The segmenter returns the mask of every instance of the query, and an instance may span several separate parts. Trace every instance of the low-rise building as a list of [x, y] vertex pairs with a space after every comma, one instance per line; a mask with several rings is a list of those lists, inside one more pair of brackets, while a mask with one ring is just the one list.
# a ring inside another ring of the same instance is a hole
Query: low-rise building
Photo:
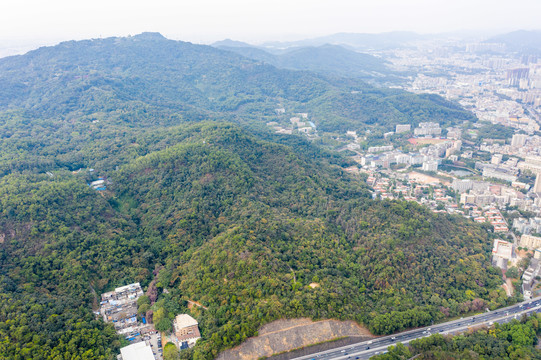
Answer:
[[395, 131], [398, 135], [398, 133], [409, 132], [411, 129], [411, 125], [409, 124], [397, 124], [396, 127]]
[[370, 147], [366, 150], [370, 153], [382, 152], [389, 151], [393, 150], [393, 145], [386, 145], [384, 146], [376, 146]]
[[102, 300], [100, 303], [100, 312], [104, 321], [113, 323], [116, 331], [122, 335], [129, 339], [133, 338], [141, 333], [140, 329], [140, 325], [137, 320], [137, 299], [144, 294], [142, 289], [139, 283], [135, 283], [116, 288], [114, 291], [108, 292], [101, 295]]
[[526, 248], [530, 249], [534, 249], [541, 248], [541, 237], [523, 234], [520, 239], [520, 246]]
[[117, 360], [155, 360], [152, 350], [151, 346], [142, 341], [142, 342], [135, 343], [120, 349], [121, 354], [117, 358]]
[[176, 316], [174, 323], [175, 333], [176, 336], [180, 345], [185, 342], [191, 347], [191, 346], [195, 345], [196, 341], [201, 338], [201, 336], [198, 327], [198, 322], [194, 318], [187, 314], [181, 314]]

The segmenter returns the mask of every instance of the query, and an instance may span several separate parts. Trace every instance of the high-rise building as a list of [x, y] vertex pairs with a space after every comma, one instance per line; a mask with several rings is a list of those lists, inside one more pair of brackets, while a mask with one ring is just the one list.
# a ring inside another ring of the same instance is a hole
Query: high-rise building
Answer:
[[492, 157], [491, 162], [492, 164], [497, 165], [501, 164], [503, 156], [503, 154], [494, 154]]
[[516, 69], [513, 69], [507, 70], [506, 80], [507, 80], [509, 86], [513, 86], [518, 87], [521, 79], [527, 79], [529, 74], [529, 68], [520, 68]]
[[524, 134], [514, 134], [512, 138], [511, 145], [515, 147], [521, 147], [525, 145], [527, 138], [528, 140], [528, 135]]
[[541, 195], [541, 173], [537, 173], [536, 179], [533, 191], [534, 191], [534, 193]]

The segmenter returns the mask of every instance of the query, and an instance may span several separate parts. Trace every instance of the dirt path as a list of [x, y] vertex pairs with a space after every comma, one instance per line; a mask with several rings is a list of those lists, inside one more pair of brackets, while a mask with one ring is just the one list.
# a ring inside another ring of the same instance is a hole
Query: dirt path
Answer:
[[513, 295], [513, 293], [514, 287], [513, 287], [511, 279], [506, 279], [506, 283], [502, 285], [502, 286], [506, 292], [508, 297], [514, 296]]
[[188, 308], [190, 309], [194, 306], [197, 306], [202, 308], [206, 310], [208, 310], [208, 308], [199, 303], [195, 301], [187, 300], [188, 304]]
[[91, 290], [92, 296], [93, 294], [92, 309], [94, 311], [99, 311], [99, 303], [96, 291], [95, 290], [91, 284], [89, 284]]

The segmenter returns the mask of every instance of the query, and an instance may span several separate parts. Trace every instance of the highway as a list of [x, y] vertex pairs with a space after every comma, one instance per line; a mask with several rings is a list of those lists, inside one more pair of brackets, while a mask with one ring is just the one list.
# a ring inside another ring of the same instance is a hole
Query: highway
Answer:
[[385, 353], [388, 346], [399, 343], [406, 344], [413, 340], [439, 333], [443, 335], [450, 334], [456, 334], [467, 331], [471, 327], [485, 325], [489, 326], [495, 323], [503, 323], [508, 322], [515, 318], [518, 319], [524, 314], [528, 314], [541, 311], [541, 299], [534, 299], [496, 310], [439, 324], [407, 331], [388, 336], [380, 337], [341, 347], [295, 358], [291, 360], [326, 360], [331, 359], [335, 360], [350, 359], [368, 359], [375, 355]]

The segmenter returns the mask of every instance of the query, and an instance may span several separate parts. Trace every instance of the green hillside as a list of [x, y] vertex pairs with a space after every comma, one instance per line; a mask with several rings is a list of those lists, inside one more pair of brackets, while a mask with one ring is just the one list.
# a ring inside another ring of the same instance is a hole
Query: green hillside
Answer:
[[[357, 80], [323, 77], [312, 73], [282, 70], [210, 47], [168, 40], [155, 33], [131, 37], [69, 42], [0, 60], [0, 359], [114, 359], [122, 342], [113, 329], [91, 314], [101, 293], [128, 283], [154, 284], [159, 296], [152, 309], [167, 317], [187, 310], [187, 300], [198, 301], [209, 309], [194, 311], [204, 339], [194, 349], [182, 354], [192, 359], [211, 359], [220, 351], [256, 334], [260, 325], [282, 317], [354, 319], [379, 335], [489, 307], [493, 308], [512, 302], [500, 287], [501, 275], [489, 262], [491, 237], [484, 227], [461, 218], [434, 214], [414, 203], [372, 200], [363, 180], [344, 171], [350, 160], [317, 146], [305, 138], [269, 133], [263, 124], [273, 117], [278, 102], [296, 111], [307, 110], [320, 129], [332, 131], [370, 126], [390, 129], [396, 123], [435, 120], [450, 124], [473, 116], [439, 97], [414, 95], [402, 91], [373, 88]], [[99, 193], [86, 185], [100, 176], [107, 177], [107, 190]]]
[[310, 46], [306, 47], [295, 47], [288, 49], [276, 54], [269, 52], [264, 49], [240, 44], [226, 42], [223, 42], [212, 45], [218, 48], [234, 52], [248, 58], [265, 62], [280, 68], [299, 70], [306, 70], [324, 74], [328, 74], [352, 78], [359, 78], [369, 80], [377, 79], [381, 80], [389, 76], [397, 76], [386, 65], [384, 60], [380, 59], [368, 54], [360, 53], [350, 50], [338, 45], [333, 45], [327, 44], [315, 47]]
[[[0, 251], [3, 287], [0, 317], [0, 334], [9, 341], [1, 344], [0, 353], [14, 354], [27, 347], [24, 358], [39, 358], [64, 349], [61, 334], [76, 323], [85, 330], [71, 329], [73, 338], [89, 336], [97, 343], [112, 344], [95, 350], [93, 345], [78, 342], [82, 352], [89, 348], [106, 357], [120, 344], [110, 341], [111, 329], [91, 319], [92, 287], [98, 293], [135, 280], [148, 285], [158, 268], [159, 287], [168, 288], [169, 294], [161, 296], [156, 306], [170, 312], [186, 311], [186, 300], [195, 300], [209, 308], [197, 314], [204, 340], [193, 351], [195, 358], [213, 358], [220, 349], [234, 346], [255, 333], [260, 325], [281, 317], [299, 317], [353, 319], [369, 327], [376, 334], [390, 333], [481, 308], [506, 304], [507, 298], [499, 286], [501, 277], [489, 264], [490, 239], [484, 229], [463, 219], [433, 214], [414, 203], [372, 201], [364, 186], [334, 164], [337, 160], [306, 143], [264, 140], [233, 125], [207, 123], [138, 134], [129, 140], [145, 145], [147, 154], [140, 157], [128, 145], [109, 157], [123, 160], [124, 164], [108, 173], [112, 183], [104, 198], [86, 186], [86, 172], [54, 171], [54, 177], [16, 173], [4, 177], [0, 185], [0, 212], [5, 236]], [[55, 314], [70, 319], [54, 326], [47, 322]], [[59, 308], [27, 305], [60, 302]], [[26, 318], [31, 316], [34, 326], [27, 325]], [[308, 287], [314, 281], [319, 287]]]
[[[97, 120], [109, 123], [136, 126], [174, 125], [186, 121], [195, 121], [206, 118], [227, 119], [244, 123], [261, 124], [277, 119], [274, 110], [281, 103], [291, 112], [308, 112], [317, 126], [324, 130], [364, 130], [367, 124], [391, 130], [397, 122], [416, 124], [422, 121], [438, 121], [452, 124], [473, 119], [473, 115], [438, 97], [424, 98], [406, 92], [373, 87], [359, 80], [350, 80], [348, 84], [313, 73], [280, 69], [230, 52], [207, 46], [166, 39], [159, 34], [145, 33], [133, 37], [64, 42], [56, 46], [41, 48], [23, 55], [0, 59], [0, 110], [22, 110], [31, 118], [59, 118], [67, 121], [88, 123]], [[335, 56], [333, 66], [342, 69], [344, 75], [349, 72]], [[317, 57], [329, 58], [329, 51], [319, 48]], [[423, 111], [418, 111], [415, 104], [423, 100]]]

